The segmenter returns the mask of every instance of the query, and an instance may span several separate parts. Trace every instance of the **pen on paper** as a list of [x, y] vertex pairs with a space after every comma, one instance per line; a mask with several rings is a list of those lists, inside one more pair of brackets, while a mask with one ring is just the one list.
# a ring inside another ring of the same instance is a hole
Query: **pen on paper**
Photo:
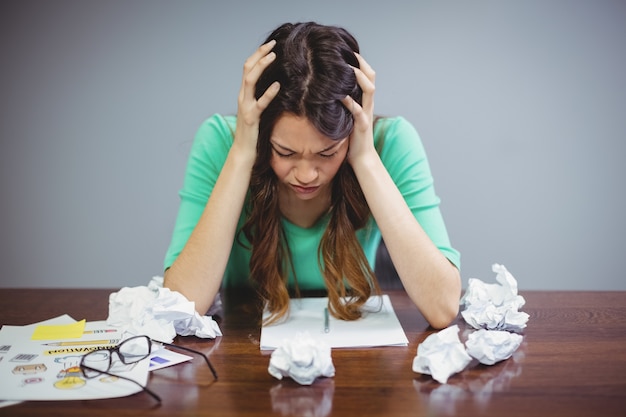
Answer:
[[325, 308], [324, 311], [324, 331], [325, 333], [329, 333], [330, 332], [329, 323], [329, 313], [328, 308]]
[[49, 346], [79, 346], [97, 344], [105, 345], [116, 344], [120, 342], [120, 339], [112, 339], [108, 340], [104, 340], [82, 341], [75, 341], [59, 342], [49, 343], [43, 344]]
[[108, 333], [116, 332], [119, 330], [115, 329], [100, 329], [98, 330], [87, 330], [82, 333], [85, 334], [91, 334]]

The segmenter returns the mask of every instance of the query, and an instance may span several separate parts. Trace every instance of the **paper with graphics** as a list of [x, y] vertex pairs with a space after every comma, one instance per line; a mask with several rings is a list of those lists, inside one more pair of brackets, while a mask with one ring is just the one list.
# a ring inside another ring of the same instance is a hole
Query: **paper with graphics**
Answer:
[[[0, 400], [77, 400], [111, 398], [126, 396], [139, 392], [141, 388], [131, 382], [105, 375], [87, 380], [80, 371], [79, 365], [82, 355], [93, 350], [118, 344], [122, 338], [120, 331], [107, 325], [104, 321], [87, 322], [81, 337], [71, 339], [67, 338], [48, 340], [33, 340], [32, 336], [39, 325], [68, 325], [77, 322], [66, 314], [43, 322], [25, 326], [14, 326], [4, 325], [0, 331]], [[145, 387], [147, 381], [149, 360], [147, 359], [130, 366], [119, 363], [112, 366], [111, 372], [134, 380]]]
[[326, 331], [325, 309], [328, 305], [328, 298], [323, 297], [291, 299], [289, 315], [284, 321], [277, 324], [262, 327], [260, 345], [261, 350], [272, 350], [277, 348], [287, 339], [292, 339], [297, 333], [308, 332], [313, 339], [321, 341], [332, 348], [349, 348], [383, 346], [404, 346], [408, 345], [408, 340], [396, 315], [388, 295], [370, 297], [363, 309], [364, 313], [362, 318], [352, 321], [340, 320], [330, 316], [328, 320], [328, 331]]
[[[186, 355], [163, 348], [159, 348], [152, 352], [150, 356], [150, 360], [149, 371], [153, 371], [185, 362], [190, 361], [193, 359], [191, 356]], [[154, 350], [154, 344], [153, 347]]]

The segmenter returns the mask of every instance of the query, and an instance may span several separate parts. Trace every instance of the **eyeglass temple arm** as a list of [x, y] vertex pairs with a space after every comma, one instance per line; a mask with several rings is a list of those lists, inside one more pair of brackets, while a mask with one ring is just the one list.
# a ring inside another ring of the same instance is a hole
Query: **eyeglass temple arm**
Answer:
[[212, 374], [216, 382], [218, 380], [218, 376], [216, 370], [215, 370], [207, 356], [203, 353], [190, 348], [185, 347], [156, 340], [153, 340], [156, 342], [176, 349], [180, 349], [186, 351], [197, 354], [203, 357], [203, 358], [211, 371]]

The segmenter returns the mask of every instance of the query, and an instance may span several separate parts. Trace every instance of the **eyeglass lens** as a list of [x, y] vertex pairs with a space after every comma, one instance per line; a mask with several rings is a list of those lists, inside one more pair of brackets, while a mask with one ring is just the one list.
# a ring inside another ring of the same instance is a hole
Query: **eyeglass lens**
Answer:
[[101, 372], [105, 372], [111, 369], [113, 361], [113, 352], [116, 352], [121, 362], [126, 365], [135, 363], [149, 356], [151, 349], [151, 343], [148, 337], [144, 336], [137, 336], [126, 340], [116, 347], [108, 350], [96, 350], [85, 355], [82, 359], [82, 364], [85, 368], [84, 371], [86, 377], [91, 378], [95, 377]]
[[137, 362], [147, 357], [151, 351], [151, 343], [149, 338], [144, 336], [139, 336], [128, 339], [119, 345], [116, 349], [123, 363], [130, 364]]

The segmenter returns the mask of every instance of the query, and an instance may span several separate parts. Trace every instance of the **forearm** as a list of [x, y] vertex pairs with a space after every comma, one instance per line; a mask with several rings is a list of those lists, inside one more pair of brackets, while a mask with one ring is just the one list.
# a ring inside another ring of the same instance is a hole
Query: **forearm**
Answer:
[[196, 310], [203, 315], [208, 310], [219, 290], [234, 240], [238, 221], [249, 184], [251, 168], [254, 161], [254, 155], [247, 155], [233, 147], [230, 151], [210, 197], [197, 224], [180, 254], [172, 265], [165, 273], [164, 286], [179, 292], [195, 303]]
[[450, 263], [433, 243], [414, 216], [377, 154], [370, 153], [351, 163], [364, 193], [372, 213], [378, 225], [394, 265], [407, 293], [431, 325], [437, 328], [445, 327], [457, 316], [461, 287], [460, 276], [456, 267]]
[[275, 82], [257, 99], [255, 95], [255, 86], [261, 74], [276, 57], [275, 53], [271, 51], [276, 42], [272, 40], [258, 48], [244, 63], [243, 78], [238, 100], [237, 124], [232, 145], [200, 219], [180, 254], [165, 274], [164, 285], [183, 294], [190, 300], [195, 302], [196, 311], [203, 314], [209, 309], [219, 289], [228, 261], [236, 233], [236, 229], [250, 181], [250, 176], [255, 159], [261, 113], [274, 98], [280, 89], [279, 83]]

